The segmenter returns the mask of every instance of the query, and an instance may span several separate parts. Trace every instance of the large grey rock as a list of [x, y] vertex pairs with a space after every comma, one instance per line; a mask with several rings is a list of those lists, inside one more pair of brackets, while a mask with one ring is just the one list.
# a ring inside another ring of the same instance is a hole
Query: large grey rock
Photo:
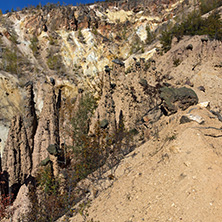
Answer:
[[47, 149], [48, 152], [52, 155], [57, 156], [59, 153], [59, 146], [56, 144], [50, 144]]
[[100, 127], [104, 129], [108, 127], [109, 123], [107, 119], [103, 119], [100, 123]]
[[167, 110], [168, 114], [168, 115], [173, 113], [177, 112], [178, 107], [179, 108], [183, 110], [187, 109], [189, 106], [194, 105], [198, 103], [198, 98], [196, 94], [192, 89], [184, 87], [180, 88], [174, 88], [164, 87], [160, 89], [160, 97], [163, 101], [163, 105], [166, 110]]

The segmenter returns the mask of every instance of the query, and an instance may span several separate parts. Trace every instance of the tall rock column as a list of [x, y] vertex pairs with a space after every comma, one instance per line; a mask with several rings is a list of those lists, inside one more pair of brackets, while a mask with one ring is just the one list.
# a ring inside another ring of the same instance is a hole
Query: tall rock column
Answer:
[[34, 140], [34, 136], [36, 132], [37, 126], [37, 118], [35, 110], [35, 106], [33, 88], [33, 84], [32, 82], [28, 82], [27, 84], [26, 82], [26, 87], [27, 95], [25, 99], [24, 116], [24, 122], [27, 134], [27, 136], [31, 152], [33, 152]]
[[50, 154], [47, 150], [50, 144], [51, 145], [55, 145], [55, 147], [59, 147], [59, 115], [59, 111], [57, 106], [58, 102], [56, 101], [56, 97], [54, 88], [52, 85], [48, 85], [43, 107], [42, 112], [41, 112], [36, 133], [34, 139], [34, 148], [32, 157], [33, 163], [33, 170], [32, 172], [34, 176], [38, 167], [41, 162], [42, 161], [48, 157], [49, 157], [53, 164], [54, 176], [58, 175], [58, 168], [57, 157], [54, 155]]
[[98, 119], [100, 122], [100, 127], [107, 130], [111, 135], [115, 134], [117, 128], [116, 124], [116, 120], [115, 115], [116, 117], [115, 108], [115, 102], [114, 102], [112, 94], [115, 87], [116, 87], [114, 83], [111, 83], [110, 74], [110, 70], [107, 65], [105, 68], [104, 78], [103, 89], [103, 93], [97, 108], [93, 120], [92, 118], [92, 123], [90, 127], [90, 132], [94, 133]]
[[31, 163], [31, 151], [29, 145], [27, 136], [26, 131], [22, 117], [19, 114], [12, 119], [10, 129], [6, 143], [3, 155], [2, 164], [2, 171], [7, 173], [8, 177], [9, 187], [12, 193], [16, 196], [18, 191], [20, 187], [25, 181], [26, 178], [30, 175], [31, 171], [32, 164]]

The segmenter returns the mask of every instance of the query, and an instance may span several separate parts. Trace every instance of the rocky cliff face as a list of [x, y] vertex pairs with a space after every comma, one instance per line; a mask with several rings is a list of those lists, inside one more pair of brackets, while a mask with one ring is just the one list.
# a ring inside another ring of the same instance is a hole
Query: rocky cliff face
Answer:
[[11, 124], [2, 159], [2, 172], [6, 173], [9, 187], [12, 193], [16, 196], [20, 188], [24, 183], [28, 182], [28, 178], [35, 174], [41, 162], [49, 156], [53, 164], [54, 175], [58, 175], [58, 167], [57, 158], [46, 150], [51, 145], [59, 146], [59, 119], [60, 97], [56, 98], [54, 87], [50, 84], [46, 84], [46, 90], [47, 94], [45, 95], [44, 104], [38, 123], [35, 110], [33, 88], [32, 83], [28, 82], [26, 85], [26, 96], [24, 102], [24, 114], [22, 115], [18, 114], [12, 118]]

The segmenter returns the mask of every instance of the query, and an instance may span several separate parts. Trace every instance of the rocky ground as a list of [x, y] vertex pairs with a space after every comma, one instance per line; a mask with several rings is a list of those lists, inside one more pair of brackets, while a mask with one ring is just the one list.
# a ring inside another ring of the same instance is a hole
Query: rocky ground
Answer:
[[[92, 218], [96, 221], [213, 221], [221, 221], [222, 217], [221, 210], [221, 197], [222, 193], [221, 180], [222, 169], [221, 160], [221, 122], [216, 119], [208, 109], [195, 106], [184, 112], [180, 112], [169, 118], [165, 117], [161, 118], [160, 123], [163, 128], [156, 137], [154, 137], [124, 158], [116, 168], [114, 174], [114, 180], [107, 189], [103, 190], [98, 196], [90, 202], [89, 206], [85, 208], [83, 215], [78, 214], [69, 221], [85, 221], [85, 217], [88, 219]], [[201, 125], [196, 122], [192, 122], [180, 124], [180, 118], [185, 113], [190, 113], [194, 115], [199, 115], [206, 121]], [[94, 185], [99, 190], [101, 185]]]
[[[97, 99], [98, 105], [89, 122], [89, 135], [93, 138], [96, 134], [97, 125], [111, 135], [117, 132], [123, 133], [122, 129], [129, 131], [130, 138], [116, 137], [116, 141], [120, 142], [121, 155], [117, 155], [117, 161], [111, 165], [107, 164], [77, 184], [79, 202], [57, 221], [124, 221], [222, 221], [221, 206], [222, 191], [221, 182], [222, 167], [221, 162], [222, 154], [220, 145], [222, 136], [221, 96], [222, 74], [222, 41], [212, 40], [207, 36], [185, 36], [179, 41], [173, 38], [171, 49], [165, 53], [160, 49], [160, 41], [155, 41], [150, 45], [145, 43], [147, 36], [146, 28], [147, 24], [159, 34], [158, 29], [175, 22], [174, 17], [183, 8], [187, 12], [195, 7], [184, 1], [179, 2], [165, 2], [159, 9], [153, 2], [150, 14], [138, 7], [134, 7], [130, 10], [123, 10], [127, 5], [122, 4], [118, 9], [110, 3], [105, 10], [101, 5], [79, 8], [67, 7], [39, 10], [33, 9], [32, 15], [24, 11], [2, 16], [3, 21], [6, 16], [11, 19], [7, 27], [15, 31], [8, 32], [1, 26], [3, 44], [18, 48], [20, 55], [30, 54], [29, 60], [33, 65], [33, 72], [29, 70], [30, 66], [23, 66], [24, 76], [3, 71], [0, 74], [0, 94], [2, 99], [0, 109], [0, 138], [1, 160], [0, 171], [7, 172], [10, 179], [6, 180], [0, 174], [0, 193], [8, 193], [6, 183], [15, 195], [13, 221], [23, 218], [31, 204], [28, 197], [30, 186], [36, 176], [40, 166], [44, 167], [51, 163], [52, 177], [64, 180], [65, 157], [62, 150], [65, 144], [72, 145], [73, 140], [69, 131], [71, 119], [75, 116], [81, 99], [89, 90]], [[56, 55], [62, 56], [65, 70], [57, 70], [45, 61], [51, 56], [50, 49]], [[133, 24], [134, 30], [128, 29], [126, 40], [115, 31], [123, 28], [126, 21]], [[32, 35], [37, 35], [39, 46], [31, 50]], [[129, 47], [134, 42], [143, 43], [138, 51]], [[109, 147], [109, 153], [115, 153], [119, 146], [114, 143]], [[46, 20], [47, 14], [58, 12], [55, 20]], [[116, 35], [107, 40], [107, 29]], [[18, 35], [17, 43], [11, 41], [14, 32]], [[62, 17], [65, 24], [57, 23]], [[73, 164], [79, 160], [73, 159], [69, 163]], [[101, 57], [102, 47], [106, 50]], [[57, 27], [57, 31], [52, 31], [52, 27]], [[64, 19], [64, 14], [71, 15]], [[84, 17], [87, 13], [92, 17]], [[67, 163], [67, 170], [71, 166]], [[94, 32], [96, 26], [98, 33]], [[2, 61], [4, 65], [4, 55]]]

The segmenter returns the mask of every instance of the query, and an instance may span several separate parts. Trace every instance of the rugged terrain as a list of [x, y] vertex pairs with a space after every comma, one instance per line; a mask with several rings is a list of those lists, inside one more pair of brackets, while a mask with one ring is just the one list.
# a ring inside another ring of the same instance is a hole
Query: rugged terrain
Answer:
[[[221, 162], [221, 127], [222, 43], [220, 39], [221, 27], [212, 38], [211, 33], [204, 35], [182, 35], [176, 31], [177, 38], [173, 36], [171, 46], [168, 50], [161, 39], [173, 25], [182, 19], [194, 9], [198, 10], [201, 5], [187, 1], [163, 1], [159, 4], [151, 1], [119, 1], [98, 3], [86, 6], [71, 6], [49, 5], [26, 9], [1, 16], [1, 51], [0, 92], [1, 96], [0, 117], [1, 158], [0, 165], [0, 194], [9, 198], [8, 208], [3, 208], [6, 216], [4, 220], [41, 221], [129, 221], [221, 221], [221, 199], [222, 195], [221, 182], [222, 167]], [[207, 18], [213, 15], [212, 11], [200, 18]], [[221, 16], [222, 8], [218, 8], [218, 15]]]
[[[173, 79], [166, 81], [179, 85], [191, 85], [195, 90], [199, 99], [199, 104], [191, 107], [184, 111], [180, 111], [168, 117], [163, 115], [157, 122], [152, 124], [152, 128], [145, 131], [145, 135], [148, 136], [148, 141], [146, 142], [124, 158], [112, 171], [108, 171], [99, 181], [91, 186], [98, 192], [95, 199], [92, 195], [88, 197], [89, 202], [85, 201], [85, 205], [76, 206], [73, 210], [75, 212], [83, 208], [83, 213], [71, 218], [71, 221], [82, 221], [93, 218], [96, 221], [220, 221], [222, 217], [221, 210], [221, 146], [221, 121], [220, 116], [215, 115], [220, 106], [220, 84], [221, 68], [217, 68], [216, 64], [220, 63], [220, 57], [222, 46], [220, 42], [214, 41], [202, 46], [201, 37], [186, 37], [165, 54], [156, 65], [157, 69], [162, 69], [162, 73], [169, 72]], [[174, 56], [178, 56], [183, 59], [178, 67], [171, 66], [172, 62], [171, 60]], [[196, 62], [194, 58], [201, 58], [198, 56], [204, 56], [201, 64], [196, 71], [191, 69]], [[186, 46], [191, 43], [194, 47], [194, 51], [187, 51]], [[188, 120], [183, 121], [184, 116], [195, 117], [193, 121]], [[144, 118], [146, 127], [151, 120]], [[213, 45], [215, 50], [211, 55], [210, 50]], [[110, 174], [114, 174], [114, 180], [109, 179]], [[150, 73], [144, 78], [149, 78], [152, 74]], [[205, 86], [206, 90], [203, 91], [201, 86]], [[203, 52], [207, 49], [206, 53]]]
[[200, 115], [206, 121], [202, 126], [195, 122], [179, 124], [180, 117], [184, 113], [178, 113], [172, 118], [162, 118], [161, 123], [165, 128], [158, 134], [159, 138], [153, 138], [141, 146], [124, 158], [116, 168], [113, 175], [115, 176], [114, 180], [106, 187], [102, 182], [94, 185], [96, 190], [105, 189], [99, 193], [87, 206], [87, 202], [82, 214], [78, 214], [69, 221], [77, 222], [92, 218], [96, 221], [213, 221], [221, 221], [222, 217], [221, 210], [221, 198], [222, 194], [221, 179], [221, 130], [214, 129], [213, 127], [221, 129], [221, 123], [205, 108], [191, 107], [196, 109], [190, 113]]

